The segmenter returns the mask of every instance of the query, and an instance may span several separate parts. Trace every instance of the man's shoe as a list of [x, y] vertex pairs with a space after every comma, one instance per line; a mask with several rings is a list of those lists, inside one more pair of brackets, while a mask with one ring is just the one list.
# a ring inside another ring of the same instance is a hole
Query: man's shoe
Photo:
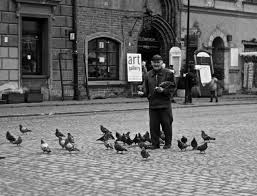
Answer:
[[171, 145], [165, 145], [164, 144], [163, 149], [167, 149], [171, 148]]
[[149, 145], [151, 146], [147, 146], [147, 149], [153, 150], [161, 148], [159, 147], [161, 146]]

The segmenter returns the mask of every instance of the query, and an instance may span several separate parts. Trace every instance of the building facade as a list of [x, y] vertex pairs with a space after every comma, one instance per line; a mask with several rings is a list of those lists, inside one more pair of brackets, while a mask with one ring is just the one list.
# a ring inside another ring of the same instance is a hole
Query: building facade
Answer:
[[[162, 55], [166, 64], [169, 64], [169, 50], [175, 46], [181, 48], [182, 54], [182, 65], [184, 64], [186, 44], [187, 10], [187, 0], [0, 0], [0, 85], [12, 82], [16, 83], [19, 87], [42, 93], [45, 100], [59, 99], [63, 96], [69, 98], [83, 98], [90, 94], [91, 98], [98, 97], [125, 96], [131, 93], [131, 87], [127, 80], [127, 72], [126, 57], [127, 53], [141, 53], [143, 60], [147, 62], [147, 66], [150, 67], [150, 58], [157, 53]], [[230, 93], [238, 92], [244, 88], [244, 78], [253, 78], [251, 82], [255, 84], [255, 57], [250, 59], [253, 65], [249, 65], [249, 55], [254, 57], [253, 53], [243, 53], [257, 51], [256, 32], [256, 16], [257, 6], [255, 0], [191, 0], [190, 11], [190, 58], [193, 62], [193, 52], [197, 49], [204, 49], [209, 51], [213, 54], [214, 69], [219, 70], [224, 74], [225, 89]]]
[[[225, 90], [229, 93], [235, 93], [244, 90], [248, 90], [252, 91], [256, 90], [257, 82], [257, 73], [256, 71], [257, 67], [255, 59], [257, 48], [256, 35], [257, 15], [257, 0], [190, 0], [190, 36], [194, 42], [189, 46], [193, 49], [204, 49], [212, 53], [214, 70], [223, 72]], [[186, 34], [187, 20], [187, 0], [183, 0], [183, 4], [181, 22], [181, 37], [184, 38]], [[250, 66], [248, 65], [250, 61]]]

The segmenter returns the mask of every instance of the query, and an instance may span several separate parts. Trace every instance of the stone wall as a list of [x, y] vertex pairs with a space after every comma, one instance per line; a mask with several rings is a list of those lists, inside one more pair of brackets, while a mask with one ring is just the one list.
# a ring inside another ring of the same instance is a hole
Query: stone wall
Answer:
[[64, 87], [64, 95], [67, 97], [73, 97], [74, 92], [73, 89], [73, 70], [72, 43], [69, 39], [69, 32], [73, 31], [72, 24], [72, 0], [62, 0], [62, 2], [57, 6], [55, 10], [55, 14], [54, 18], [52, 22], [52, 30], [51, 28], [52, 34], [52, 67], [49, 87], [50, 89], [50, 99], [59, 99], [61, 96], [61, 90], [60, 69], [59, 56], [62, 52], [61, 57], [62, 75]]
[[13, 1], [7, 0], [1, 0], [0, 7], [0, 85], [10, 82], [17, 82], [19, 85], [19, 73], [18, 52], [18, 18], [16, 17], [15, 8]]

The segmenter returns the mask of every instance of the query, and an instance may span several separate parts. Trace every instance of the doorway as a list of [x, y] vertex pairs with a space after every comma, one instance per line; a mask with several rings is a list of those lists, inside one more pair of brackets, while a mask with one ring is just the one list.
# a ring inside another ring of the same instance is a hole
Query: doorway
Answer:
[[224, 53], [225, 49], [223, 40], [219, 37], [217, 37], [213, 40], [212, 47], [212, 53], [213, 63], [214, 73], [217, 78], [218, 79], [223, 81], [224, 79]]
[[151, 27], [152, 28], [147, 29], [143, 29], [143, 31], [139, 34], [138, 43], [138, 51], [136, 51], [142, 55], [142, 60], [146, 62], [146, 66], [148, 71], [151, 70], [151, 59], [153, 55], [158, 54], [162, 54], [161, 49], [163, 45], [163, 41], [161, 36], [159, 32], [155, 29]]

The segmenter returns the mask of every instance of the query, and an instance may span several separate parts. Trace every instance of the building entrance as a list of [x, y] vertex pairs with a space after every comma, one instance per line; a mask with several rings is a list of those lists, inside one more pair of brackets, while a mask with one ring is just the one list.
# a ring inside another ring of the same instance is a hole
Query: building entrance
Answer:
[[158, 54], [162, 54], [161, 50], [163, 43], [163, 41], [160, 34], [153, 28], [148, 29], [150, 30], [143, 30], [140, 34], [138, 40], [138, 53], [141, 53], [142, 57], [142, 60], [146, 62], [147, 70], [149, 71], [151, 68], [151, 59], [153, 55]]

